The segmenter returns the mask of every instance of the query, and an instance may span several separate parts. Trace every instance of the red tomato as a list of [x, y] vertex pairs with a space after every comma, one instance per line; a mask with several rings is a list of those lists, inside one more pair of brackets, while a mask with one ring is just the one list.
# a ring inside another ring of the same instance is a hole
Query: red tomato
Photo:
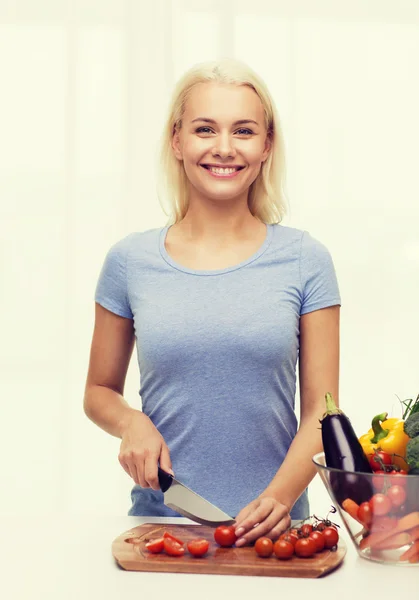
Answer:
[[191, 555], [196, 557], [200, 557], [206, 554], [209, 548], [209, 541], [202, 538], [200, 539], [195, 539], [188, 542], [187, 548]]
[[185, 550], [183, 546], [172, 539], [168, 537], [167, 537], [165, 538], [164, 539], [164, 549], [166, 553], [170, 556], [178, 557], [179, 556], [183, 556], [185, 552]]
[[399, 507], [403, 505], [406, 500], [407, 495], [405, 489], [400, 485], [392, 485], [387, 491], [387, 497], [390, 499], [391, 503], [394, 507]]
[[273, 541], [270, 539], [266, 537], [261, 537], [256, 540], [255, 545], [255, 549], [257, 554], [261, 557], [270, 557], [273, 551]]
[[291, 558], [294, 553], [294, 548], [293, 544], [285, 540], [280, 539], [274, 543], [273, 548], [274, 553], [277, 558], [282, 559], [287, 559]]
[[169, 533], [170, 532], [165, 531], [163, 535], [164, 538], [169, 539], [170, 539], [181, 545], [183, 545], [183, 541]]
[[237, 538], [235, 534], [235, 527], [233, 526], [220, 525], [215, 529], [214, 536], [216, 543], [223, 547], [229, 547], [233, 546]]
[[368, 454], [368, 458], [371, 468], [375, 471], [382, 470], [382, 464], [387, 465], [392, 465], [392, 458], [390, 454], [386, 452], [380, 450], [375, 452], [375, 454]]
[[319, 552], [323, 550], [325, 545], [324, 537], [322, 532], [318, 531], [314, 531], [310, 533], [309, 538], [314, 540], [316, 544], [316, 552]]
[[383, 492], [386, 484], [387, 479], [385, 471], [381, 470], [376, 470], [372, 478], [372, 485], [375, 491], [378, 492]]
[[150, 553], [156, 554], [162, 552], [164, 547], [164, 538], [160, 538], [152, 540], [145, 545], [147, 549]]
[[392, 508], [392, 504], [389, 498], [385, 495], [381, 493], [374, 494], [369, 502], [373, 513], [376, 516], [384, 516], [388, 514]]
[[323, 532], [324, 541], [325, 543], [325, 547], [330, 549], [331, 548], [337, 545], [339, 538], [339, 534], [336, 529], [337, 528], [331, 527], [327, 527]]
[[317, 546], [315, 540], [311, 538], [301, 538], [296, 542], [295, 547], [295, 554], [300, 557], [304, 557], [307, 558], [313, 556], [317, 550]]
[[289, 533], [297, 536], [298, 538], [299, 536], [299, 530], [296, 528], [292, 528], [290, 529], [289, 529], [287, 533]]
[[279, 537], [279, 540], [284, 540], [291, 543], [294, 547], [296, 542], [299, 538], [298, 535], [291, 533], [287, 532], [283, 532]]
[[359, 506], [357, 514], [358, 518], [364, 525], [368, 526], [371, 524], [373, 516], [373, 512], [371, 506], [369, 502], [362, 502]]
[[406, 477], [408, 472], [402, 469], [399, 471], [394, 470], [389, 473], [390, 484], [393, 485], [397, 485], [406, 486], [408, 478]]
[[310, 534], [313, 530], [313, 526], [310, 524], [305, 524], [300, 528], [301, 532], [301, 535], [304, 537], [309, 537]]

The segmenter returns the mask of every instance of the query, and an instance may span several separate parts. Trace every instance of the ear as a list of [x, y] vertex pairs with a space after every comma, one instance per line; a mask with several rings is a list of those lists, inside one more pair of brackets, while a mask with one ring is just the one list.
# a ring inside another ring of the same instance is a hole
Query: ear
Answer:
[[265, 147], [262, 156], [262, 162], [265, 162], [268, 157], [270, 152], [272, 148], [272, 137], [270, 133], [268, 133], [266, 137], [265, 143]]
[[182, 160], [183, 158], [181, 150], [181, 148], [179, 131], [176, 127], [174, 130], [172, 138], [172, 146], [175, 156], [178, 160]]

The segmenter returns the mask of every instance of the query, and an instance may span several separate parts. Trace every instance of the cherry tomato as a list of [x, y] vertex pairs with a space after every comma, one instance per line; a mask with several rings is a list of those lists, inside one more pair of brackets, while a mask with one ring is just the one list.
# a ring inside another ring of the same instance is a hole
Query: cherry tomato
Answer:
[[273, 541], [270, 539], [266, 537], [261, 537], [256, 540], [255, 545], [255, 549], [257, 554], [261, 557], [269, 557], [272, 555], [273, 549]]
[[326, 528], [325, 522], [321, 521], [314, 527], [314, 530], [321, 532]]
[[309, 537], [310, 534], [313, 530], [313, 526], [310, 524], [303, 524], [301, 528], [301, 535], [304, 537]]
[[295, 547], [295, 554], [300, 557], [304, 557], [307, 558], [313, 556], [317, 550], [317, 546], [315, 541], [311, 538], [301, 538], [296, 542]]
[[389, 473], [390, 484], [393, 485], [397, 485], [406, 486], [408, 480], [406, 476], [407, 476], [407, 471], [406, 471], [402, 469], [399, 471], [394, 470]]
[[200, 557], [206, 554], [209, 548], [209, 541], [205, 539], [201, 538], [202, 539], [195, 539], [188, 542], [187, 548], [191, 555], [196, 557]]
[[170, 556], [178, 557], [179, 556], [183, 556], [185, 552], [185, 548], [180, 544], [169, 537], [165, 537], [167, 538], [164, 538], [164, 549], [166, 553]]
[[298, 538], [299, 536], [299, 530], [296, 528], [290, 528], [287, 533], [289, 533], [297, 536]]
[[170, 539], [181, 545], [183, 545], [183, 541], [169, 533], [170, 532], [165, 531], [163, 535], [164, 538], [169, 539]]
[[147, 549], [150, 553], [156, 554], [162, 552], [164, 547], [164, 538], [159, 538], [157, 539], [151, 540], [145, 545]]
[[359, 506], [357, 514], [358, 518], [364, 525], [368, 526], [371, 524], [373, 517], [373, 513], [372, 508], [369, 502], [362, 502]]
[[388, 514], [392, 508], [392, 504], [389, 498], [385, 495], [381, 493], [374, 494], [369, 502], [373, 513], [376, 516], [384, 516]]
[[316, 547], [316, 552], [319, 552], [323, 550], [325, 545], [324, 537], [322, 532], [318, 531], [312, 531], [309, 536], [309, 539], [313, 539], [315, 541]]
[[284, 540], [291, 543], [294, 547], [296, 542], [299, 538], [298, 535], [291, 533], [287, 532], [283, 532], [279, 537], [280, 540]]
[[276, 557], [280, 559], [287, 559], [291, 558], [294, 553], [294, 548], [293, 544], [287, 541], [280, 539], [274, 543], [273, 547], [273, 551]]
[[372, 485], [375, 491], [380, 493], [384, 491], [386, 484], [387, 479], [385, 471], [381, 470], [376, 470], [372, 478]]
[[335, 528], [331, 527], [327, 527], [322, 533], [324, 538], [325, 546], [325, 547], [330, 549], [331, 548], [337, 545], [339, 538], [339, 534]]
[[394, 507], [399, 507], [403, 505], [406, 500], [407, 495], [405, 489], [400, 485], [392, 485], [387, 491], [387, 497], [390, 499], [391, 503]]
[[215, 530], [214, 535], [215, 542], [223, 547], [229, 547], [233, 546], [237, 538], [235, 534], [235, 530], [234, 526], [219, 525]]
[[382, 465], [392, 465], [392, 458], [390, 454], [386, 452], [380, 450], [375, 452], [375, 454], [368, 454], [368, 458], [371, 468], [375, 471], [382, 470]]

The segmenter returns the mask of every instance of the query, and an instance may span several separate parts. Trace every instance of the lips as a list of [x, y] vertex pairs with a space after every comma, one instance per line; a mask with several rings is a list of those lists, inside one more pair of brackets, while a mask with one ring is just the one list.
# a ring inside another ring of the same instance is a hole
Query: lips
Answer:
[[230, 169], [241, 170], [245, 167], [241, 165], [228, 165], [210, 164], [203, 164], [199, 165], [209, 170], [212, 168], [219, 169]]

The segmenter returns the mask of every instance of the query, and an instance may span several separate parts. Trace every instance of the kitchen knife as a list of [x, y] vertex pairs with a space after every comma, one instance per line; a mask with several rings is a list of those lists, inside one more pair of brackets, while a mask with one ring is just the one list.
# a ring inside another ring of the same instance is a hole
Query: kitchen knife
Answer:
[[201, 524], [215, 527], [222, 524], [229, 525], [233, 524], [236, 520], [215, 506], [177, 480], [171, 475], [158, 467], [158, 475], [160, 487], [164, 495], [164, 504], [173, 510], [192, 520]]

